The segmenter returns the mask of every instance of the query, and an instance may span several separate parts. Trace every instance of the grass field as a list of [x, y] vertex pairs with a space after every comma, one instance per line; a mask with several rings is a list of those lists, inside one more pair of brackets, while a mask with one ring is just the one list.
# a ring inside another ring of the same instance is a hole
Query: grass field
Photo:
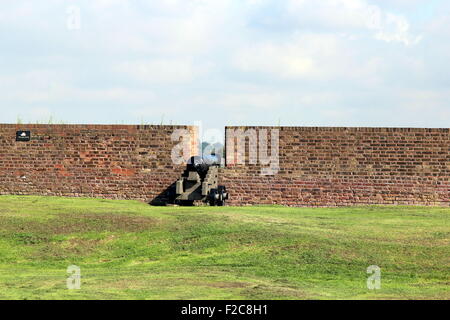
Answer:
[[[450, 208], [396, 207], [314, 208], [254, 207], [152, 207], [136, 201], [120, 201], [78, 198], [0, 196], [0, 299], [298, 299], [450, 299]], [[68, 265], [78, 265], [81, 269], [81, 290], [68, 290], [66, 284]], [[368, 275], [366, 270], [371, 264], [381, 267], [381, 290], [368, 290], [366, 282]]]

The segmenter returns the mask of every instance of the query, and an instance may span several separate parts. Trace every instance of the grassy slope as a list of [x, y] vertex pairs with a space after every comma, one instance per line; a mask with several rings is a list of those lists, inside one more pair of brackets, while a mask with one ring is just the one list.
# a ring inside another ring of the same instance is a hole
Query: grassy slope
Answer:
[[[0, 298], [13, 299], [111, 299], [122, 298], [155, 299], [380, 299], [389, 298], [450, 299], [450, 209], [413, 207], [310, 208], [256, 207], [237, 208], [183, 207], [151, 207], [140, 202], [48, 197], [32, 197], [0, 196]], [[82, 274], [82, 290], [67, 290], [66, 285], [66, 267], [72, 264], [80, 266]], [[377, 264], [382, 270], [382, 289], [375, 291], [366, 288], [366, 267]]]

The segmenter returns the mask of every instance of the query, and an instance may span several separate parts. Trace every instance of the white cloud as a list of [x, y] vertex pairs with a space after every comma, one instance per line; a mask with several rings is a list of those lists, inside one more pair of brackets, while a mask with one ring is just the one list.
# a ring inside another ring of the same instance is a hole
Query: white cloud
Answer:
[[217, 105], [221, 107], [221, 110], [244, 110], [247, 108], [254, 109], [255, 107], [261, 110], [270, 110], [276, 109], [282, 106], [286, 103], [286, 96], [285, 96], [279, 92], [265, 92], [262, 91], [254, 93], [237, 93], [235, 92], [226, 94], [220, 97], [217, 102]]
[[[158, 120], [163, 113], [180, 123], [195, 120], [225, 124], [231, 121], [274, 124], [279, 116], [291, 124], [369, 124], [376, 121], [393, 124], [433, 117], [439, 125], [449, 113], [447, 89], [449, 85], [447, 59], [450, 54], [448, 19], [448, 3], [443, 3], [436, 17], [431, 20], [417, 19], [416, 12], [426, 1], [410, 0], [292, 0], [286, 1], [264, 0], [164, 0], [160, 1], [82, 0], [65, 2], [58, 0], [18, 0], [5, 2], [0, 13], [0, 27], [5, 30], [0, 45], [0, 102], [3, 120], [15, 121], [16, 110], [26, 110], [31, 118], [51, 112], [60, 112], [57, 116], [68, 122], [89, 122], [95, 119], [102, 122], [133, 121], [142, 116]], [[71, 33], [66, 27], [67, 7], [71, 5], [80, 6], [81, 29]], [[76, 119], [64, 119], [65, 113]]]
[[405, 17], [382, 9], [378, 6], [370, 4], [367, 0], [321, 0], [320, 2], [312, 0], [290, 0], [288, 8], [291, 15], [297, 16], [299, 21], [305, 19], [333, 30], [339, 28], [344, 28], [358, 30], [362, 30], [367, 29], [372, 31], [372, 36], [376, 39], [389, 42], [400, 42], [406, 45], [411, 45], [416, 44], [420, 41], [421, 36], [411, 34], [409, 22]]
[[227, 23], [234, 19], [232, 10], [230, 8], [230, 1], [223, 0], [207, 1], [196, 1], [167, 0], [151, 2], [141, 2], [107, 1], [103, 4], [98, 4], [94, 1], [81, 7], [83, 15], [94, 15], [99, 18], [85, 23], [87, 32], [90, 27], [101, 31], [101, 37], [96, 33], [86, 33], [84, 41], [87, 47], [92, 41], [99, 41], [98, 46], [105, 47], [111, 52], [131, 54], [136, 53], [150, 55], [154, 54], [165, 55], [192, 55], [201, 54], [210, 50], [222, 40], [222, 36], [232, 29], [234, 25]]
[[139, 103], [152, 101], [156, 95], [150, 90], [123, 87], [97, 88], [81, 88], [74, 85], [68, 78], [61, 74], [47, 70], [36, 70], [13, 76], [8, 76], [0, 77], [2, 100], [22, 104], [49, 104], [56, 103], [63, 104], [69, 102], [108, 102]]
[[206, 75], [213, 66], [211, 63], [197, 64], [196, 66], [192, 61], [185, 59], [163, 59], [128, 61], [121, 63], [114, 67], [114, 70], [120, 74], [124, 74], [134, 79], [150, 84], [165, 84], [188, 83], [195, 80], [196, 76]]
[[[401, 15], [393, 14], [363, 0], [324, 0], [319, 2], [310, 0], [290, 0], [286, 8], [289, 16], [295, 20], [290, 24], [292, 28], [290, 33], [271, 38], [264, 38], [241, 45], [232, 55], [232, 65], [243, 72], [252, 72], [276, 77], [287, 80], [327, 80], [339, 78], [354, 81], [369, 85], [380, 83], [383, 73], [389, 69], [388, 63], [379, 57], [379, 53], [361, 50], [360, 46], [370, 44], [371, 39], [380, 40], [387, 43], [401, 43], [407, 46], [417, 45], [422, 37], [411, 35], [409, 21]], [[308, 25], [312, 25], [321, 31], [305, 31]], [[363, 52], [368, 55], [363, 57]]]
[[410, 26], [406, 18], [389, 13], [388, 12], [385, 16], [383, 23], [374, 24], [371, 28], [376, 31], [375, 38], [381, 40], [388, 42], [400, 42], [406, 45], [413, 45], [418, 43], [422, 39], [422, 35], [415, 36], [410, 34], [409, 30]]
[[313, 58], [295, 44], [286, 44], [278, 45], [270, 43], [265, 43], [252, 47], [244, 48], [236, 52], [233, 58], [233, 62], [236, 67], [245, 72], [252, 71], [274, 74], [287, 78], [304, 77], [312, 74], [316, 69]]
[[245, 72], [256, 72], [286, 79], [307, 79], [311, 80], [335, 78], [342, 75], [348, 76], [350, 67], [354, 65], [351, 59], [352, 52], [345, 44], [341, 36], [334, 34], [328, 34], [311, 33], [307, 34], [295, 34], [281, 42], [262, 42], [257, 45], [245, 47], [237, 51], [233, 56], [232, 61], [235, 67]]

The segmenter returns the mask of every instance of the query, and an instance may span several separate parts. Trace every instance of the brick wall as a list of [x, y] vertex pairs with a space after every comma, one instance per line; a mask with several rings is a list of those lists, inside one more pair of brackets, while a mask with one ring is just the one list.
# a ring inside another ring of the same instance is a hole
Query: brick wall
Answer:
[[[0, 124], [0, 194], [17, 194], [81, 196], [128, 199], [137, 199], [151, 201], [176, 180], [184, 168], [184, 164], [174, 165], [171, 158], [172, 147], [180, 142], [171, 140], [172, 132], [176, 129], [187, 129], [191, 135], [190, 150], [191, 154], [197, 154], [196, 128], [187, 126], [147, 126], [125, 125], [22, 125]], [[16, 130], [31, 130], [31, 142], [15, 142]]]
[[[450, 129], [360, 128], [254, 127], [226, 127], [232, 130], [241, 129], [257, 141], [264, 130], [279, 129], [279, 169], [275, 175], [261, 175], [261, 170], [268, 166], [260, 164], [257, 143], [250, 144], [254, 152], [249, 165], [249, 149], [245, 147], [243, 154], [247, 160], [245, 164], [235, 163], [239, 154], [231, 147], [230, 135], [226, 136], [227, 166], [221, 170], [220, 179], [230, 192], [230, 205], [259, 204], [277, 204], [303, 206], [330, 206], [372, 204], [414, 204], [450, 206]], [[154, 200], [175, 182], [184, 169], [184, 164], [174, 164], [171, 158], [172, 149], [179, 141], [172, 141], [171, 136], [175, 129], [187, 129], [190, 135], [190, 155], [197, 154], [198, 149], [196, 128], [187, 126], [74, 125], [0, 125], [0, 194], [21, 194], [82, 196], [127, 199]], [[31, 130], [32, 139], [28, 142], [15, 142], [16, 130]]]
[[[251, 136], [254, 131], [259, 137], [262, 129], [279, 129], [279, 172], [272, 176], [261, 176], [261, 163], [248, 164], [249, 149], [245, 148], [246, 164], [236, 164], [237, 152], [232, 147], [230, 135], [226, 134], [227, 167], [221, 170], [221, 183], [227, 186], [231, 196], [230, 203], [238, 205], [247, 204], [277, 204], [303, 206], [330, 206], [376, 204], [440, 205], [450, 207], [450, 129], [371, 128], [328, 128], [294, 127], [226, 127], [230, 130], [241, 129]], [[252, 142], [250, 148], [257, 148]]]

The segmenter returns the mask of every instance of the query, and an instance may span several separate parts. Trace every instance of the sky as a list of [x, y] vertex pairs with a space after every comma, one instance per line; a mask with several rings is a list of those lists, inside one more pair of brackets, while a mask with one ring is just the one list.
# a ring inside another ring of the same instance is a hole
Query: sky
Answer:
[[221, 129], [226, 125], [344, 126], [419, 127], [450, 127], [450, 1], [435, 0], [156, 0], [2, 0], [0, 8], [0, 123], [27, 123], [44, 122], [126, 124], [192, 124], [201, 122], [204, 127]]

